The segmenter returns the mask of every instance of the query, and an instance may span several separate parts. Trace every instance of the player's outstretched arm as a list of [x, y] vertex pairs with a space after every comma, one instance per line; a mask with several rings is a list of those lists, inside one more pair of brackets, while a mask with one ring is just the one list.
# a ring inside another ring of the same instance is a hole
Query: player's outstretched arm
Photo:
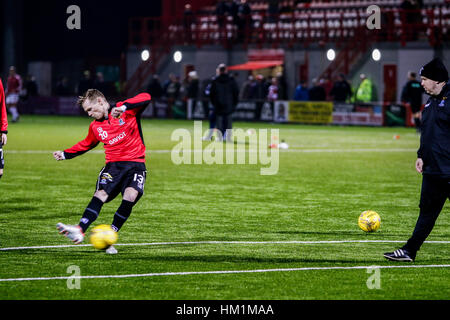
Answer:
[[[96, 137], [92, 129], [92, 123], [89, 129], [88, 134], [86, 138], [78, 143], [72, 147], [63, 151], [54, 152], [54, 156], [56, 160], [69, 160], [81, 155], [89, 151], [94, 148], [98, 145], [100, 141]], [[63, 159], [59, 158], [63, 157]]]

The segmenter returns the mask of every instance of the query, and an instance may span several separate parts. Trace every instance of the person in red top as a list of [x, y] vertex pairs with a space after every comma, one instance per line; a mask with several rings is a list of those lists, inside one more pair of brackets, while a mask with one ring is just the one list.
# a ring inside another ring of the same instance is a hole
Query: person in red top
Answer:
[[6, 99], [6, 104], [9, 110], [12, 115], [12, 122], [18, 122], [20, 115], [17, 108], [17, 105], [19, 101], [19, 95], [22, 88], [22, 81], [21, 77], [17, 74], [14, 66], [10, 66], [9, 75], [7, 82]]
[[[84, 234], [89, 227], [97, 218], [104, 203], [112, 201], [121, 192], [123, 201], [115, 214], [111, 227], [118, 232], [131, 214], [133, 207], [143, 195], [146, 177], [145, 156], [146, 151], [140, 123], [140, 116], [151, 101], [151, 96], [145, 92], [134, 97], [111, 106], [101, 92], [95, 89], [90, 89], [80, 98], [78, 102], [91, 118], [96, 119], [90, 124], [87, 137], [70, 148], [63, 151], [57, 151], [52, 154], [57, 161], [72, 159], [94, 148], [100, 143], [104, 143], [106, 166], [100, 171], [94, 196], [85, 211], [78, 225], [74, 226], [57, 223], [57, 229], [76, 244], [81, 243], [84, 239]], [[114, 255], [118, 251], [112, 246], [105, 251]]]
[[7, 142], [8, 124], [7, 114], [5, 101], [5, 97], [3, 85], [1, 79], [0, 80], [0, 178], [3, 176], [4, 166], [3, 145], [6, 145]]

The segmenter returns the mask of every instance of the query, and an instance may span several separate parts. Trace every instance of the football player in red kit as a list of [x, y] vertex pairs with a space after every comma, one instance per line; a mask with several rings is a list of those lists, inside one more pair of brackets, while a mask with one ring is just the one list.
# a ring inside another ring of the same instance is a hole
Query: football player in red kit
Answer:
[[11, 66], [9, 72], [9, 76], [7, 80], [6, 99], [6, 104], [8, 109], [12, 115], [12, 122], [17, 122], [20, 117], [17, 106], [19, 101], [19, 95], [22, 88], [22, 78], [18, 75], [14, 66]]
[[0, 80], [0, 179], [3, 175], [4, 163], [3, 151], [3, 147], [7, 142], [7, 136], [8, 130], [7, 132], [8, 124], [7, 113], [6, 108], [4, 90], [3, 85], [1, 79]]
[[[76, 244], [80, 244], [84, 240], [85, 232], [97, 218], [104, 203], [111, 201], [121, 192], [123, 201], [114, 216], [111, 227], [118, 232], [129, 217], [134, 206], [139, 200], [143, 194], [146, 177], [145, 156], [146, 149], [144, 144], [140, 122], [140, 116], [152, 99], [149, 94], [143, 93], [124, 101], [111, 106], [101, 92], [95, 89], [89, 89], [84, 96], [79, 98], [78, 104], [84, 109], [89, 116], [95, 119], [90, 125], [87, 137], [72, 147], [63, 151], [57, 151], [52, 154], [57, 161], [72, 159], [96, 147], [100, 142], [104, 144], [106, 166], [100, 171], [94, 195], [86, 209], [78, 225], [66, 225], [61, 223], [57, 223], [57, 229]], [[105, 252], [112, 254], [118, 253], [114, 247], [110, 246]]]

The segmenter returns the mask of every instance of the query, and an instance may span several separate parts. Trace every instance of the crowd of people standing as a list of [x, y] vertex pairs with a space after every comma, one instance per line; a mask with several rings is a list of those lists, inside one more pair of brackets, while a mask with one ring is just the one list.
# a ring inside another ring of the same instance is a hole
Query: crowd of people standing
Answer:
[[360, 75], [361, 82], [357, 88], [353, 88], [347, 79], [345, 74], [340, 73], [334, 82], [322, 78], [320, 79], [314, 78], [310, 87], [306, 81], [301, 81], [299, 85], [296, 88], [294, 93], [293, 100], [298, 101], [333, 101], [337, 103], [342, 103], [361, 102], [368, 103], [376, 100], [373, 94], [373, 82], [363, 74]]

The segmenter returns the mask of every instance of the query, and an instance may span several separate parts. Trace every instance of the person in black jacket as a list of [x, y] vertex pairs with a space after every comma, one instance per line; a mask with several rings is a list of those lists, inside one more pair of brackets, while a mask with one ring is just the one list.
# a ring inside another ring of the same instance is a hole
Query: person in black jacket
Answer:
[[333, 101], [340, 103], [344, 103], [349, 99], [351, 98], [352, 94], [351, 86], [350, 85], [346, 79], [344, 74], [339, 74], [338, 77], [337, 81], [334, 83], [332, 88], [330, 92], [330, 96], [333, 97]]
[[419, 133], [420, 131], [420, 119], [422, 103], [422, 99], [423, 89], [419, 81], [416, 80], [416, 72], [408, 72], [408, 81], [402, 89], [401, 98], [402, 103], [410, 106], [413, 116], [416, 128]]
[[231, 136], [227, 135], [227, 130], [232, 130], [232, 115], [238, 102], [239, 90], [236, 81], [228, 74], [226, 65], [221, 63], [218, 67], [218, 74], [212, 82], [210, 90], [210, 99], [215, 111], [217, 122], [217, 128], [222, 134], [223, 139], [226, 140], [231, 141]]
[[385, 253], [384, 257], [390, 260], [411, 262], [415, 260], [417, 252], [431, 232], [440, 213], [446, 201], [450, 196], [450, 88], [448, 72], [441, 60], [436, 58], [424, 66], [420, 71], [421, 79], [421, 84], [430, 97], [422, 113], [422, 118], [420, 146], [415, 166], [417, 171], [423, 175], [420, 203], [420, 213], [412, 236], [403, 247], [393, 252]]
[[236, 22], [237, 26], [238, 34], [238, 39], [241, 40], [247, 39], [250, 37], [251, 33], [252, 19], [251, 12], [251, 8], [249, 4], [248, 5], [247, 0], [240, 0], [240, 2], [238, 5]]
[[152, 100], [159, 99], [164, 95], [164, 90], [160, 82], [159, 77], [157, 74], [154, 74], [151, 81], [149, 83], [147, 88], [147, 92], [151, 95], [152, 99]]
[[320, 85], [319, 81], [316, 78], [312, 80], [313, 85], [309, 90], [309, 97], [310, 101], [326, 101], [326, 91], [324, 87]]
[[199, 82], [198, 75], [196, 71], [190, 71], [188, 75], [186, 87], [186, 98], [189, 99], [198, 99], [199, 93]]

